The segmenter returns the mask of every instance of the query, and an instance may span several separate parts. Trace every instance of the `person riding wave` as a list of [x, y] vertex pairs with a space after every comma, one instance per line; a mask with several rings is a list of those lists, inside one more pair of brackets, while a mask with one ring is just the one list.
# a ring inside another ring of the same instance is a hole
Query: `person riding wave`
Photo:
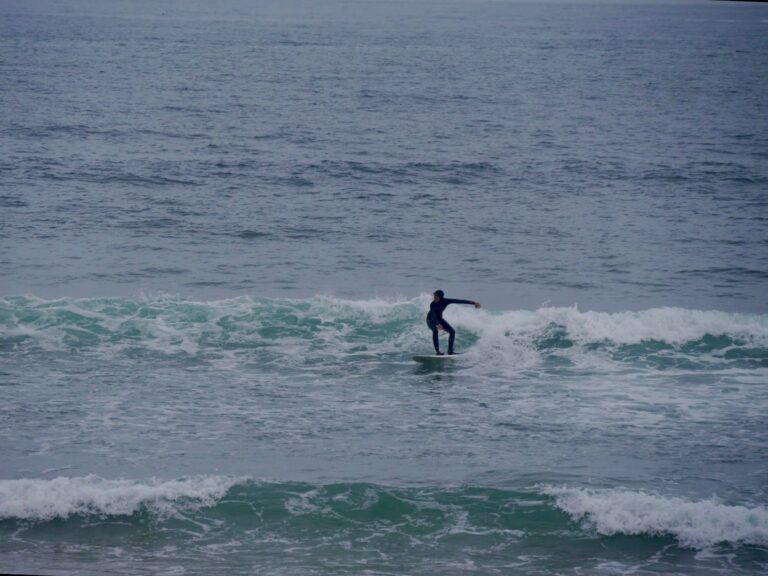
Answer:
[[437, 355], [443, 355], [439, 348], [439, 330], [444, 330], [449, 333], [448, 354], [451, 355], [455, 354], [454, 350], [455, 330], [443, 317], [443, 313], [447, 306], [451, 304], [468, 304], [480, 309], [480, 303], [476, 301], [457, 299], [445, 299], [443, 290], [438, 290], [433, 293], [433, 300], [430, 305], [430, 309], [426, 319], [428, 327], [431, 329], [435, 351]]

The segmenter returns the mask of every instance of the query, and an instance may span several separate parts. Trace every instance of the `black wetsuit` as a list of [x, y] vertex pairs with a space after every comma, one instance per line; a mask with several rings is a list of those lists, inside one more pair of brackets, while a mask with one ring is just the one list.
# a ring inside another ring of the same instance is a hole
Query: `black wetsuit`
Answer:
[[439, 347], [438, 331], [437, 324], [441, 325], [449, 334], [449, 345], [448, 353], [453, 355], [454, 351], [455, 331], [451, 325], [445, 321], [442, 314], [446, 307], [451, 304], [466, 304], [475, 305], [473, 301], [466, 300], [441, 298], [438, 302], [433, 301], [430, 305], [430, 310], [426, 319], [428, 327], [432, 330], [433, 339], [433, 343], [436, 353], [440, 354]]

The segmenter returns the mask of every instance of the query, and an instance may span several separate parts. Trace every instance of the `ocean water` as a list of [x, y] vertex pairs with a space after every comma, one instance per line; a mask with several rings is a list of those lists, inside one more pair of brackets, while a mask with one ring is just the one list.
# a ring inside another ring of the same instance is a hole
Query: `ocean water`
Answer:
[[[768, 573], [768, 25], [768, 4], [706, 1], [549, 2], [417, 1], [0, 1], [0, 572], [47, 574], [490, 575], [755, 575]], [[462, 356], [447, 362], [413, 361], [432, 347], [424, 319], [433, 289], [484, 304], [447, 308]]]

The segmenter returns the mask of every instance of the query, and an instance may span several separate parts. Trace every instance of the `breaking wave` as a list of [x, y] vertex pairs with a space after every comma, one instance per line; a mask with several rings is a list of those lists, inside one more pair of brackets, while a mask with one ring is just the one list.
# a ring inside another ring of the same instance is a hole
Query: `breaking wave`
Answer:
[[74, 516], [131, 516], [142, 510], [148, 510], [161, 515], [168, 515], [180, 510], [215, 505], [237, 481], [233, 478], [213, 476], [204, 476], [179, 480], [142, 482], [127, 480], [107, 480], [94, 475], [73, 478], [61, 477], [50, 480], [26, 479], [0, 481], [0, 518], [39, 521], [48, 521], [56, 518], [65, 519]]
[[614, 535], [619, 534], [660, 536], [671, 535], [684, 547], [703, 548], [720, 543], [745, 544], [768, 547], [768, 508], [761, 506], [748, 507], [723, 504], [715, 499], [696, 501], [675, 497], [665, 497], [644, 492], [614, 489], [599, 490], [558, 487], [546, 487], [543, 492], [554, 497], [558, 507], [569, 514], [574, 520], [603, 535]]
[[675, 538], [680, 546], [702, 549], [718, 544], [768, 546], [768, 509], [764, 506], [726, 505], [713, 499], [697, 501], [618, 489], [588, 489], [550, 486], [521, 491], [471, 486], [447, 487], [389, 487], [364, 483], [313, 484], [297, 482], [268, 482], [221, 476], [201, 476], [169, 481], [109, 480], [92, 475], [72, 478], [0, 480], [0, 524], [23, 522], [44, 523], [55, 520], [82, 523], [93, 517], [129, 520], [141, 525], [148, 513], [155, 521], [172, 523], [181, 518], [211, 529], [225, 530], [228, 522], [242, 530], [258, 530], [278, 539], [317, 537], [361, 540], [395, 532], [422, 545], [433, 545], [445, 539], [462, 535], [490, 542], [552, 536], [582, 537], [592, 530], [603, 536], [623, 535]]
[[[302, 300], [239, 298], [200, 302], [165, 296], [134, 299], [111, 298], [46, 300], [29, 297], [0, 298], [0, 353], [31, 353], [81, 350], [86, 352], [178, 354], [203, 357], [218, 353], [262, 353], [274, 360], [284, 355], [306, 358], [316, 354], [333, 360], [369, 353], [388, 357], [428, 350], [430, 340], [423, 321], [428, 302], [427, 296], [408, 299], [350, 301], [327, 296]], [[459, 345], [470, 348], [488, 360], [528, 365], [554, 355], [595, 355], [621, 362], [634, 362], [656, 368], [708, 366], [712, 367], [768, 368], [768, 316], [670, 308], [611, 313], [581, 311], [574, 307], [503, 311], [472, 310], [454, 305], [447, 314], [459, 329]]]

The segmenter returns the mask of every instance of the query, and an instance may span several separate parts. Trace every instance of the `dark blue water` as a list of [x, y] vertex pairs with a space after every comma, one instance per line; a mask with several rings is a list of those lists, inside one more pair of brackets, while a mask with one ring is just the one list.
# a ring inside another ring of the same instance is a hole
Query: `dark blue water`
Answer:
[[[195, 574], [763, 574], [768, 568], [768, 102], [768, 5], [731, 2], [248, 2], [0, 1], [0, 572]], [[460, 358], [447, 364], [412, 360], [431, 349], [424, 318], [431, 292], [440, 287], [451, 297], [481, 300], [482, 310], [452, 305], [445, 314], [457, 329]]]

